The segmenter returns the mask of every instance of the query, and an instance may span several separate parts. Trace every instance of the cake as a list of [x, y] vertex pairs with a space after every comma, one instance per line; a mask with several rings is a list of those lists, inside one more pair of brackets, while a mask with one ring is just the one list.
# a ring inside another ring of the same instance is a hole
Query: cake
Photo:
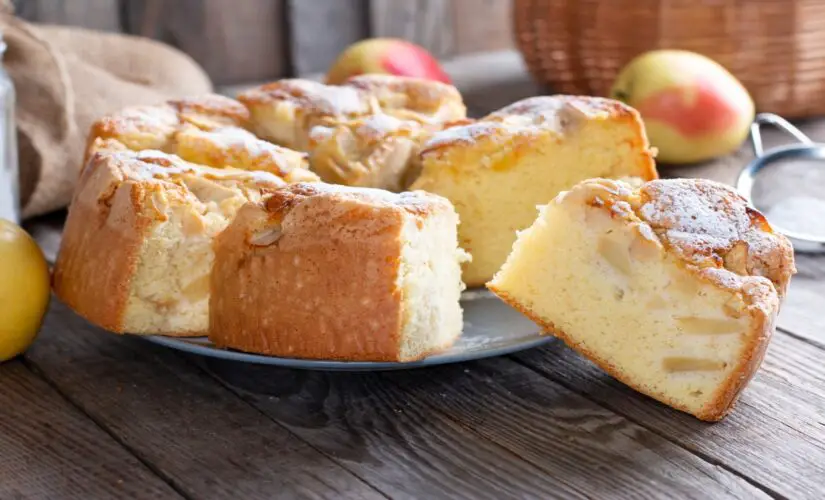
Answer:
[[94, 146], [97, 139], [115, 139], [134, 151], [155, 150], [171, 153], [175, 152], [175, 135], [185, 123], [206, 130], [227, 127], [245, 127], [249, 118], [249, 111], [240, 103], [230, 98], [218, 95], [206, 95], [169, 101], [164, 104], [128, 107], [99, 119], [92, 124], [88, 137], [85, 163], [94, 151]]
[[312, 170], [327, 182], [358, 187], [372, 187], [398, 192], [407, 187], [411, 173], [417, 171], [419, 146], [428, 130], [418, 122], [399, 119], [387, 114], [381, 113], [328, 125], [319, 125], [313, 128], [310, 135]]
[[231, 224], [216, 239], [210, 310], [209, 338], [216, 346], [269, 355], [297, 358], [371, 361], [412, 361], [451, 347], [462, 331], [460, 263], [468, 257], [457, 247], [457, 215], [448, 200], [425, 192], [392, 193], [382, 190], [331, 185], [299, 183], [280, 188], [258, 203], [243, 206]]
[[247, 130], [249, 113], [240, 102], [216, 94], [186, 99], [174, 100], [159, 105], [129, 107], [97, 120], [92, 126], [89, 134], [85, 161], [102, 146], [111, 146], [115, 140], [133, 151], [156, 150], [175, 154], [187, 161], [218, 168], [229, 167], [270, 172], [289, 182], [311, 182], [320, 180], [318, 176], [310, 171], [307, 155], [260, 139]]
[[469, 287], [483, 286], [504, 263], [519, 230], [528, 227], [535, 218], [535, 207], [547, 203], [560, 192], [587, 178], [626, 178], [637, 183], [657, 178], [654, 161], [639, 114], [631, 108], [617, 101], [592, 97], [562, 96], [544, 96], [526, 99], [506, 107], [474, 123], [454, 127], [435, 133], [423, 146], [421, 154], [422, 173], [410, 188], [440, 194], [453, 202], [462, 222], [459, 231], [460, 245], [474, 257], [464, 268], [464, 280]]
[[86, 319], [110, 331], [140, 334], [162, 334], [174, 336], [205, 335], [208, 327], [209, 278], [213, 260], [212, 240], [228, 223], [239, 208], [247, 202], [260, 200], [262, 195], [286, 184], [280, 177], [266, 172], [253, 172], [231, 168], [219, 169], [195, 165], [159, 151], [132, 151], [116, 139], [97, 139], [94, 143], [94, 152], [81, 174], [68, 215], [53, 278], [54, 291], [60, 299]]
[[237, 98], [250, 109], [250, 129], [262, 138], [283, 146], [310, 154], [310, 168], [326, 182], [359, 187], [372, 187], [398, 191], [404, 190], [418, 170], [418, 154], [422, 143], [435, 132], [466, 120], [466, 109], [457, 90], [448, 84], [415, 78], [384, 75], [362, 75], [350, 79], [342, 85], [329, 85], [302, 79], [285, 79], [242, 92]]
[[773, 232], [767, 221], [730, 187], [707, 180], [654, 180], [636, 188], [620, 181], [597, 179], [582, 182], [541, 208], [537, 221], [520, 233], [506, 262], [488, 286], [493, 292], [627, 385], [666, 404], [707, 421], [723, 419], [761, 363], [773, 331], [776, 316], [795, 268], [792, 247], [785, 237]]

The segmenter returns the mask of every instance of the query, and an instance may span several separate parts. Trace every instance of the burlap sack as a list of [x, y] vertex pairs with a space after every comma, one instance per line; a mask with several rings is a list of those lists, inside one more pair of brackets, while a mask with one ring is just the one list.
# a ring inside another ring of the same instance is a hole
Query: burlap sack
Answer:
[[24, 22], [7, 12], [0, 12], [0, 28], [8, 46], [3, 63], [16, 88], [16, 125], [18, 133], [21, 194], [24, 218], [65, 207], [69, 202], [81, 163], [86, 136], [92, 122], [101, 116], [130, 105], [159, 103], [166, 99], [212, 92], [212, 85], [206, 74], [190, 57], [168, 46], [146, 39], [124, 35], [93, 32], [75, 28], [39, 25]]

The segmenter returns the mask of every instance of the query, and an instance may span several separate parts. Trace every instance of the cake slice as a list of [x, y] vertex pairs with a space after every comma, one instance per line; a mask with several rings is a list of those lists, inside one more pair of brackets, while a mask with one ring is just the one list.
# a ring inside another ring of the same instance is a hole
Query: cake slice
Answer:
[[269, 172], [288, 182], [320, 182], [319, 176], [309, 170], [308, 155], [261, 140], [248, 131], [238, 127], [225, 127], [212, 130], [204, 130], [186, 123], [175, 135], [175, 153], [186, 161], [217, 168], [231, 167], [246, 170], [253, 170]]
[[312, 169], [326, 182], [357, 187], [371, 187], [399, 192], [407, 188], [409, 172], [417, 170], [419, 146], [428, 130], [417, 121], [400, 119], [388, 114], [381, 113], [334, 124], [320, 125], [313, 128], [310, 134], [310, 146]]
[[437, 133], [425, 143], [421, 154], [422, 172], [411, 188], [440, 194], [452, 201], [462, 220], [459, 230], [460, 244], [474, 257], [464, 270], [463, 278], [469, 287], [483, 286], [503, 264], [516, 237], [516, 231], [528, 227], [535, 217], [535, 206], [546, 203], [560, 192], [585, 179], [597, 177], [614, 178], [635, 178], [639, 182], [657, 178], [655, 166], [640, 116], [636, 111], [617, 101], [593, 97], [548, 96], [530, 98], [510, 105], [474, 123], [450, 128]]
[[306, 154], [275, 145], [260, 139], [243, 127], [248, 126], [249, 114], [246, 108], [238, 101], [218, 95], [208, 95], [189, 99], [173, 100], [161, 105], [130, 107], [100, 119], [93, 124], [87, 141], [86, 162], [93, 153], [113, 147], [115, 141], [134, 151], [156, 150], [174, 154], [189, 162], [219, 168], [230, 167], [248, 170], [260, 170], [272, 173], [289, 182], [313, 182], [321, 179], [309, 170], [308, 158]]
[[244, 205], [228, 228], [217, 237], [215, 247], [216, 256], [212, 278], [209, 339], [217, 346], [282, 357], [369, 361], [412, 361], [451, 347], [462, 331], [460, 263], [467, 256], [458, 248], [456, 229], [458, 218], [450, 202], [433, 194], [418, 192], [396, 194], [374, 189], [299, 183], [278, 190], [261, 202]]
[[359, 187], [371, 187], [399, 191], [405, 189], [419, 170], [418, 154], [422, 143], [434, 133], [457, 122], [466, 121], [466, 109], [457, 90], [450, 85], [421, 79], [386, 75], [363, 75], [351, 79], [339, 86], [298, 79], [285, 79], [244, 92], [237, 97], [250, 109], [252, 130], [261, 137], [286, 147], [310, 153], [310, 168], [326, 182]]
[[224, 229], [239, 207], [286, 183], [278, 177], [268, 173], [198, 166], [157, 151], [133, 152], [114, 139], [98, 139], [96, 150], [81, 175], [69, 212], [53, 277], [54, 290], [58, 297], [86, 319], [110, 331], [178, 336], [205, 335], [208, 324], [209, 276], [214, 256], [212, 238]]
[[794, 270], [792, 246], [784, 236], [774, 233], [764, 218], [730, 187], [706, 180], [656, 180], [635, 189], [625, 183], [607, 180], [587, 180], [558, 196], [541, 211], [533, 225], [520, 233], [506, 262], [488, 286], [492, 291], [625, 384], [664, 403], [704, 420], [719, 420], [729, 412], [741, 392], [760, 365], [774, 328], [774, 321]]
[[99, 119], [91, 127], [87, 142], [87, 148], [84, 165], [94, 152], [97, 139], [115, 139], [133, 151], [149, 150], [157, 150], [169, 153], [175, 153], [175, 135], [185, 123], [206, 130], [225, 127], [245, 127], [249, 119], [249, 111], [240, 103], [230, 98], [218, 95], [206, 95], [169, 101], [159, 105], [129, 107]]

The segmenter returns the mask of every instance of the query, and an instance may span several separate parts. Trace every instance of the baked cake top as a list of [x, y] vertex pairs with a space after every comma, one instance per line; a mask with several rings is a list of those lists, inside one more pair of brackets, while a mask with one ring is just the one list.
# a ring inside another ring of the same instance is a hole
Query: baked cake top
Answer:
[[337, 119], [358, 117], [382, 112], [402, 118], [426, 122], [433, 121], [439, 122], [459, 120], [467, 116], [460, 92], [451, 85], [417, 78], [388, 75], [363, 75], [351, 78], [342, 85], [328, 85], [313, 81], [300, 79], [285, 79], [243, 92], [237, 97], [241, 102], [249, 106], [281, 103], [290, 105], [308, 115], [332, 117]]
[[554, 202], [558, 203], [568, 196], [580, 197], [590, 206], [602, 208], [613, 217], [619, 217], [639, 225], [640, 234], [651, 241], [658, 242], [684, 263], [720, 285], [729, 288], [741, 288], [745, 277], [755, 283], [764, 278], [770, 281], [780, 297], [784, 296], [791, 277], [795, 272], [792, 246], [787, 238], [773, 230], [762, 214], [748, 205], [746, 200], [732, 188], [720, 183], [703, 179], [681, 179], [653, 180], [636, 189], [621, 181], [598, 179], [583, 182], [567, 192], [560, 194]]
[[389, 209], [393, 211], [402, 211], [417, 216], [424, 217], [437, 211], [446, 209], [452, 211], [452, 205], [448, 200], [440, 196], [422, 191], [412, 191], [395, 193], [379, 189], [347, 186], [334, 184], [316, 183], [294, 183], [277, 190], [267, 197], [264, 203], [266, 210], [275, 213], [285, 213], [309, 199], [318, 200], [324, 200], [332, 207], [336, 205], [345, 210], [356, 205], [367, 206], [377, 209]]
[[[433, 135], [423, 146], [422, 155], [438, 154], [452, 147], [464, 147], [478, 143], [509, 141], [519, 137], [527, 141], [536, 135], [549, 133], [562, 137], [574, 130], [585, 120], [625, 119], [632, 122], [641, 123], [641, 119], [637, 111], [618, 101], [604, 98], [569, 95], [555, 95], [532, 97], [516, 102], [490, 114], [476, 122], [450, 127]], [[640, 135], [645, 133], [639, 124]]]

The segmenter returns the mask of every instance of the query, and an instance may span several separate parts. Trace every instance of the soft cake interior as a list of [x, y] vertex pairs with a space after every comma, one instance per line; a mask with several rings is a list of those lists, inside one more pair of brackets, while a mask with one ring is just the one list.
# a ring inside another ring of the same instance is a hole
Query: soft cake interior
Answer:
[[190, 173], [179, 178], [189, 191], [155, 191], [146, 202], [164, 215], [150, 227], [138, 254], [137, 265], [131, 286], [123, 323], [131, 333], [182, 335], [205, 334], [208, 329], [209, 278], [214, 258], [212, 243], [214, 236], [226, 227], [239, 207], [249, 199], [258, 199], [257, 191], [239, 188], [234, 180], [205, 179]]
[[408, 217], [402, 230], [401, 264], [398, 273], [398, 286], [402, 291], [402, 333], [399, 354], [400, 359], [418, 359], [430, 352], [443, 349], [453, 344], [463, 329], [462, 312], [459, 303], [461, 291], [461, 269], [457, 262], [467, 259], [466, 254], [457, 249], [456, 225], [458, 220], [455, 214], [443, 212], [427, 218], [421, 225], [412, 217]]
[[546, 204], [561, 191], [584, 179], [600, 177], [623, 177], [639, 171], [642, 155], [634, 129], [628, 126], [618, 126], [612, 122], [585, 121], [572, 127], [561, 135], [546, 133], [528, 139], [517, 138], [506, 145], [490, 148], [490, 155], [472, 146], [451, 148], [446, 158], [424, 154], [424, 176], [411, 187], [435, 192], [451, 200], [459, 213], [462, 221], [459, 231], [461, 246], [472, 255], [472, 263], [465, 268], [464, 281], [470, 286], [481, 286], [492, 277], [504, 262], [516, 237], [516, 231], [528, 227], [535, 218], [536, 206]]
[[536, 320], [548, 326], [573, 346], [593, 359], [615, 376], [638, 390], [688, 412], [699, 412], [714, 401], [721, 383], [735, 374], [743, 353], [751, 341], [749, 317], [741, 312], [743, 305], [741, 295], [703, 282], [674, 261], [654, 238], [648, 238], [640, 227], [611, 217], [604, 209], [582, 205], [553, 203], [545, 207], [534, 225], [520, 234], [507, 263], [489, 286], [518, 304]]

